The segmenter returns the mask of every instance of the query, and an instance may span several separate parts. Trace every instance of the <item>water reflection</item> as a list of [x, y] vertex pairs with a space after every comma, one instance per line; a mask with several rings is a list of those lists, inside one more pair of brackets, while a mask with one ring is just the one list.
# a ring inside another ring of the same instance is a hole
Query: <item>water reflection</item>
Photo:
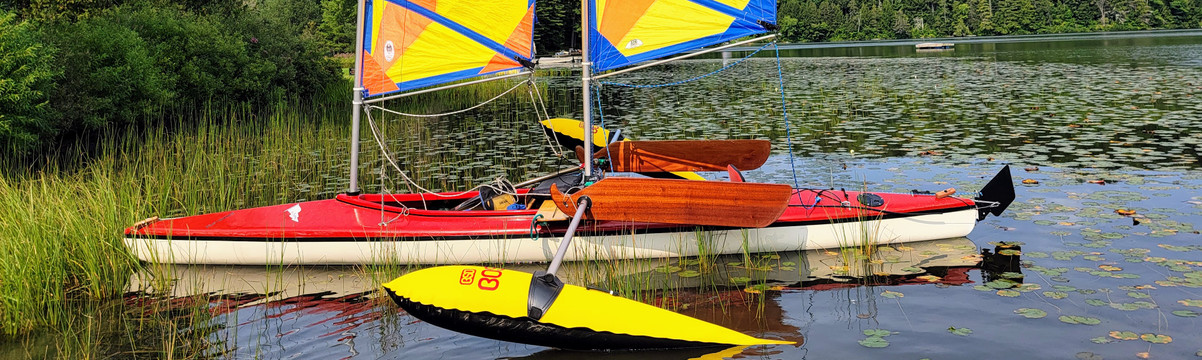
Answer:
[[[397, 309], [386, 297], [380, 297], [372, 284], [385, 276], [356, 267], [305, 267], [191, 266], [182, 265], [155, 270], [171, 277], [169, 281], [139, 273], [130, 280], [135, 291], [126, 296], [129, 303], [166, 296], [167, 311], [185, 315], [199, 308], [209, 320], [205, 336], [212, 345], [208, 355], [235, 358], [291, 358], [298, 354], [322, 358], [374, 358], [404, 353], [408, 356], [490, 357], [544, 359], [575, 357], [582, 353], [505, 343], [458, 334], [424, 324]], [[796, 309], [782, 307], [782, 295], [802, 291], [844, 290], [855, 287], [918, 284], [961, 285], [971, 283], [966, 273], [981, 261], [973, 242], [961, 238], [878, 247], [865, 254], [863, 249], [828, 250], [685, 259], [626, 262], [627, 267], [591, 262], [568, 263], [561, 270], [564, 277], [596, 287], [625, 286], [645, 301], [757, 336], [797, 341], [797, 347], [716, 348], [675, 351], [621, 352], [588, 355], [603, 358], [714, 359], [741, 356], [763, 356], [794, 351], [806, 343]], [[532, 271], [542, 264], [507, 266]], [[443, 354], [451, 348], [459, 349], [453, 354]], [[168, 289], [165, 295], [154, 289]]]

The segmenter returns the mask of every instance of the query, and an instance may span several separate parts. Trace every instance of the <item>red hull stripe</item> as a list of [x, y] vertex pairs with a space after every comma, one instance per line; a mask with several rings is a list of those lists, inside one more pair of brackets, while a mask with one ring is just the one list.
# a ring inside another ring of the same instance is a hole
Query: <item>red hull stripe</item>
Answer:
[[[450, 241], [473, 240], [500, 240], [518, 238], [521, 234], [499, 235], [460, 235], [409, 237], [377, 236], [353, 237], [242, 237], [220, 236], [176, 236], [126, 233], [137, 239], [187, 239], [201, 241], [262, 241], [269, 240], [283, 242], [351, 242], [372, 239], [411, 241]], [[864, 216], [871, 221], [947, 213], [965, 210], [976, 210], [974, 205], [901, 213], [868, 214]], [[696, 226], [679, 226], [659, 224], [645, 224], [649, 225], [661, 225], [654, 228], [637, 229], [634, 234], [650, 234], [699, 230], [706, 231], [737, 229], [732, 227]], [[821, 219], [798, 221], [777, 221], [766, 228], [848, 223], [862, 220], [855, 217], [838, 219]], [[614, 230], [592, 231], [580, 229], [578, 236], [610, 236], [631, 234], [629, 225]], [[561, 237], [566, 229], [558, 228], [552, 230], [552, 234], [540, 233], [543, 237]]]

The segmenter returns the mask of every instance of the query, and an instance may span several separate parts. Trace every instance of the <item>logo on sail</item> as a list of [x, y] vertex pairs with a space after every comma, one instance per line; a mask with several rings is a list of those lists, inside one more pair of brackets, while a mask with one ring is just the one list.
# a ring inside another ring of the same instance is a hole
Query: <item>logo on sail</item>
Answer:
[[643, 45], [643, 42], [639, 39], [633, 39], [626, 44], [625, 48], [628, 49], [632, 49]]
[[394, 43], [390, 40], [384, 44], [384, 57], [386, 61], [391, 62], [395, 55]]

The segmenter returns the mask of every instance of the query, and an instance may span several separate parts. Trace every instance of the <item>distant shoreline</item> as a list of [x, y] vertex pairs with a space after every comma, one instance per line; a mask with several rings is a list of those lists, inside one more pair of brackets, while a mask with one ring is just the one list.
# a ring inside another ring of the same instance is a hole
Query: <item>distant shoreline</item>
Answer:
[[[853, 47], [896, 46], [913, 46], [919, 43], [930, 42], [946, 42], [959, 44], [974, 43], [1000, 43], [1034, 41], [1064, 41], [1115, 38], [1128, 38], [1170, 36], [1202, 36], [1202, 29], [1173, 29], [1171, 30], [1151, 30], [1066, 33], [1019, 35], [983, 36], [953, 37], [905, 39], [881, 40], [869, 40], [834, 42], [798, 43], [784, 44], [778, 45], [781, 50], [811, 49]], [[745, 52], [758, 50], [759, 46], [732, 47], [726, 52]]]

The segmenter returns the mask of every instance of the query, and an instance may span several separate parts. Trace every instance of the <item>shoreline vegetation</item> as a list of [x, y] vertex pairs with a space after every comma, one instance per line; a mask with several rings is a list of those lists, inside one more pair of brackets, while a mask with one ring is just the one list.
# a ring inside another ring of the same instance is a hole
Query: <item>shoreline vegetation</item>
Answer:
[[[264, 0], [249, 6], [238, 0], [194, 1], [189, 2], [74, 0], [0, 0], [0, 93], [0, 244], [0, 339], [20, 339], [45, 332], [68, 340], [64, 343], [29, 343], [28, 357], [43, 352], [69, 358], [99, 357], [97, 329], [113, 325], [90, 317], [79, 303], [109, 303], [123, 294], [130, 275], [141, 266], [121, 244], [121, 230], [150, 215], [175, 216], [317, 198], [342, 182], [321, 176], [346, 158], [342, 143], [328, 140], [348, 138], [350, 86], [341, 73], [353, 28], [354, 0], [323, 0], [319, 2]], [[787, 0], [780, 3], [782, 41], [799, 42], [1090, 31], [1189, 28], [1202, 27], [1202, 10], [1196, 1], [1109, 0], [1060, 2], [1019, 0], [930, 2], [880, 2]], [[553, 1], [539, 7], [538, 48], [545, 53], [578, 46], [572, 39], [579, 20], [572, 1]], [[490, 98], [495, 92], [486, 85], [425, 97], [402, 106], [425, 106], [420, 99], [445, 104]], [[176, 342], [174, 330], [191, 324], [158, 323], [164, 352], [194, 347]], [[144, 338], [129, 335], [113, 347], [131, 346]], [[233, 147], [253, 156], [227, 157]]]

